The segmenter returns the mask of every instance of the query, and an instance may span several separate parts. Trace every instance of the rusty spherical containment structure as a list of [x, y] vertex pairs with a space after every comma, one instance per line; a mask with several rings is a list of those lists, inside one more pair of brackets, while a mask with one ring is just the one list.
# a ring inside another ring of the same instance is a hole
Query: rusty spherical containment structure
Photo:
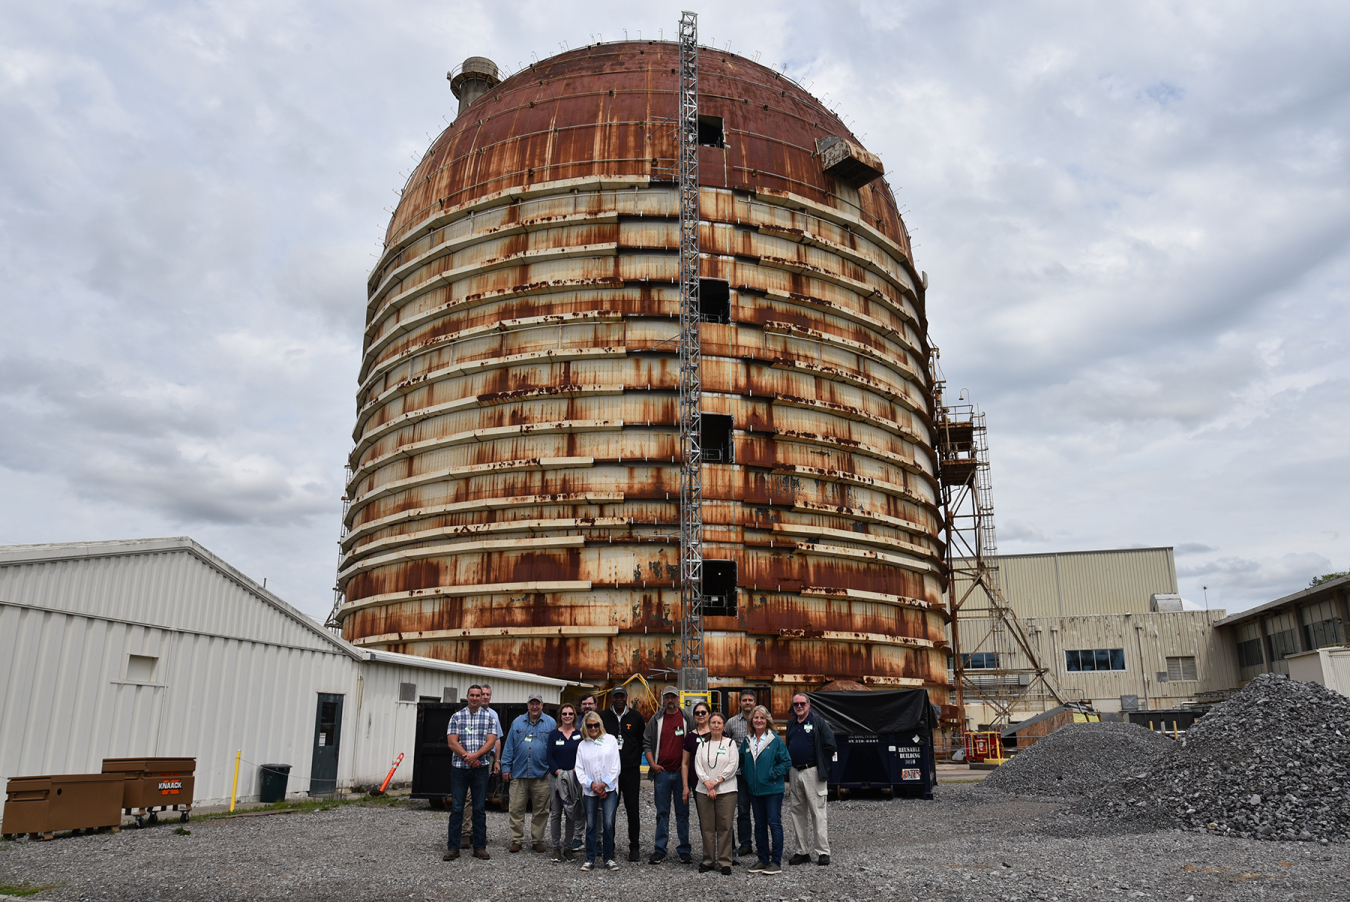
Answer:
[[[624, 41], [563, 53], [497, 82], [495, 68], [474, 82], [481, 91], [432, 145], [407, 182], [370, 282], [338, 610], [344, 636], [362, 646], [603, 683], [679, 668], [678, 203], [675, 162], [677, 44]], [[924, 289], [882, 167], [825, 107], [789, 79], [738, 55], [703, 49], [699, 74], [706, 660], [713, 686], [773, 685], [775, 698], [840, 677], [887, 687], [928, 686], [936, 703], [948, 702], [939, 511], [930, 425]]]

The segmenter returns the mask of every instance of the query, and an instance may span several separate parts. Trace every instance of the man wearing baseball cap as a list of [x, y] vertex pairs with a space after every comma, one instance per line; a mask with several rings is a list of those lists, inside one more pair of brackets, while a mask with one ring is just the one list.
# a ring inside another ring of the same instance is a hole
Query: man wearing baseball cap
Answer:
[[543, 696], [537, 692], [528, 696], [526, 713], [517, 717], [508, 731], [501, 758], [501, 776], [510, 789], [509, 811], [511, 839], [509, 851], [513, 853], [521, 851], [524, 840], [523, 825], [527, 802], [532, 801], [531, 836], [534, 852], [546, 852], [548, 848], [544, 841], [544, 832], [548, 821], [550, 806], [548, 779], [548, 736], [557, 727], [556, 720], [543, 712]]
[[635, 862], [640, 861], [640, 835], [639, 802], [641, 775], [641, 767], [645, 721], [638, 711], [628, 705], [628, 694], [625, 687], [619, 685], [609, 693], [610, 706], [601, 715], [606, 731], [617, 739], [621, 768], [618, 783], [618, 791], [626, 812], [629, 842], [628, 861]]
[[675, 810], [678, 839], [677, 853], [681, 862], [687, 864], [692, 862], [688, 831], [688, 804], [683, 795], [684, 787], [681, 772], [684, 750], [683, 746], [685, 734], [694, 728], [692, 720], [679, 706], [679, 693], [672, 685], [662, 691], [663, 708], [647, 724], [644, 734], [643, 750], [646, 755], [654, 784], [656, 809], [657, 813], [653, 852], [648, 863], [655, 864], [662, 862], [667, 856], [670, 810], [673, 802]]

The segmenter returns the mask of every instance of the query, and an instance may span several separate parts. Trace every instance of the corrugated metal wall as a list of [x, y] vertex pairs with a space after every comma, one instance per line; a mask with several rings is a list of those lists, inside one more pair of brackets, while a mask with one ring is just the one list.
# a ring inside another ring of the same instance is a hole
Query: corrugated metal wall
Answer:
[[[1024, 555], [1002, 555], [997, 559], [1003, 589], [1007, 599], [1019, 617], [1041, 617], [1121, 613], [1126, 612], [1149, 613], [1150, 595], [1178, 592], [1172, 547], [1153, 548]], [[967, 580], [958, 580], [954, 593], [959, 599], [970, 586]]]
[[[520, 703], [535, 689], [556, 702], [559, 689], [557, 682], [479, 676], [390, 658], [390, 663], [361, 660], [362, 654], [286, 615], [278, 604], [221, 573], [191, 550], [8, 564], [0, 558], [0, 778], [29, 774], [98, 772], [103, 757], [188, 756], [197, 757], [197, 804], [228, 803], [236, 748], [243, 751], [239, 793], [246, 800], [258, 797], [257, 764], [291, 763], [289, 792], [300, 795], [309, 789], [318, 693], [337, 693], [344, 697], [338, 780], [343, 787], [379, 781], [399, 751], [407, 754], [400, 778], [410, 778], [416, 702], [399, 702], [400, 683], [414, 683], [417, 695], [440, 696], [448, 685], [462, 692], [472, 682], [492, 681], [495, 703]], [[155, 659], [149, 679], [127, 680], [130, 655]], [[170, 623], [135, 621], [99, 609], [108, 608]], [[295, 639], [297, 644], [265, 640], [268, 633]], [[205, 626], [252, 636], [213, 635]]]

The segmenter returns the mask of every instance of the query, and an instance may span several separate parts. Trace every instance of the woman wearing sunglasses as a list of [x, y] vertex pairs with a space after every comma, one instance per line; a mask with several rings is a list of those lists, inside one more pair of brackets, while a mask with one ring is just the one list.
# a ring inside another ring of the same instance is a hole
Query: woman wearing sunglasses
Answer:
[[[686, 733], [684, 739], [681, 771], [683, 778], [683, 800], [687, 806], [692, 795], [697, 798], [695, 791], [698, 783], [694, 760], [697, 750], [710, 736], [710, 708], [705, 702], [697, 702], [693, 709], [694, 728]], [[699, 809], [700, 823], [700, 832], [702, 829], [702, 813]], [[705, 850], [705, 860], [710, 850]]]
[[694, 766], [697, 780], [696, 797], [702, 837], [703, 859], [698, 870], [702, 873], [720, 867], [721, 875], [730, 875], [732, 860], [732, 827], [737, 805], [737, 785], [736, 776], [739, 768], [738, 751], [735, 741], [724, 735], [724, 716], [720, 713], [713, 713], [706, 718], [710, 733], [694, 754]]
[[[559, 708], [559, 726], [548, 735], [548, 754], [547, 759], [551, 805], [550, 815], [551, 861], [574, 860], [577, 854], [571, 849], [577, 824], [584, 824], [585, 813], [581, 788], [574, 774], [577, 750], [582, 738], [576, 722], [576, 708], [569, 702]], [[566, 845], [562, 844], [562, 822], [566, 820]]]
[[581, 869], [589, 871], [593, 869], [598, 854], [602, 854], [606, 870], [617, 870], [619, 866], [614, 858], [615, 819], [618, 802], [617, 786], [620, 769], [619, 749], [615, 738], [607, 734], [599, 714], [591, 710], [583, 717], [582, 740], [577, 750], [575, 774], [583, 789], [587, 828], [586, 841], [587, 860]]

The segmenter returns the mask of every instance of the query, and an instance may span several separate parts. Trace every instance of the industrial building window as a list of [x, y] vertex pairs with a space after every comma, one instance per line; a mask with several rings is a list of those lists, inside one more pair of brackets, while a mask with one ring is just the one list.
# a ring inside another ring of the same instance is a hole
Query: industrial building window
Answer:
[[1311, 650], [1320, 648], [1327, 645], [1339, 644], [1345, 641], [1344, 625], [1336, 610], [1333, 602], [1328, 600], [1303, 608], [1301, 612], [1304, 633], [1305, 647]]
[[997, 653], [989, 652], [980, 652], [982, 653], [962, 654], [962, 660], [964, 669], [998, 669]]
[[453, 703], [458, 701], [459, 697], [457, 687], [444, 687], [443, 689], [442, 702]]
[[1268, 657], [1273, 669], [1283, 673], [1289, 672], [1286, 657], [1299, 651], [1296, 626], [1293, 616], [1287, 612], [1267, 618], [1265, 622], [1265, 628], [1268, 640]]
[[416, 683], [400, 682], [399, 701], [404, 702], [415, 702], [417, 699], [417, 690]]
[[737, 565], [735, 561], [725, 560], [705, 560], [703, 574], [704, 614], [708, 616], [737, 616]]
[[1195, 656], [1170, 656], [1166, 658], [1167, 668], [1167, 678], [1169, 682], [1182, 681], [1193, 681], [1198, 679]]
[[698, 115], [698, 141], [699, 145], [722, 148], [726, 147], [724, 132], [724, 121], [722, 117]]
[[1124, 649], [1114, 649], [1067, 650], [1065, 654], [1066, 658], [1066, 670], [1070, 672], [1103, 671], [1126, 671]]
[[1240, 679], [1247, 680], [1260, 671], [1264, 663], [1261, 636], [1258, 624], [1253, 622], [1241, 625], [1236, 629], [1237, 654], [1240, 671]]
[[157, 668], [158, 657], [130, 654], [128, 658], [127, 669], [125, 678], [128, 682], [151, 683], [155, 681], [155, 672]]
[[702, 322], [730, 324], [730, 291], [729, 284], [726, 280], [700, 278], [699, 285], [700, 318]]
[[705, 413], [702, 416], [702, 425], [701, 444], [704, 461], [708, 463], [734, 463], [734, 444], [732, 435], [733, 419], [730, 415], [709, 414]]

